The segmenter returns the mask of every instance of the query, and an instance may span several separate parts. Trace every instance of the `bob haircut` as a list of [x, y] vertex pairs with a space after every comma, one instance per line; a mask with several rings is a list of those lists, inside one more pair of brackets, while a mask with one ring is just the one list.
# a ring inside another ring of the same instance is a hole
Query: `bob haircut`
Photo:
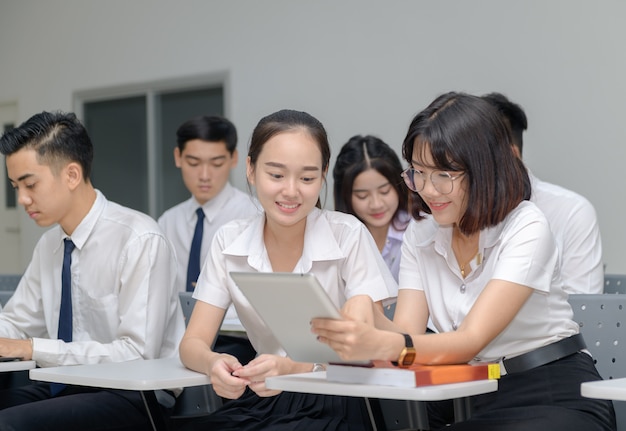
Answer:
[[[414, 163], [424, 165], [425, 154], [430, 151], [435, 165], [430, 168], [446, 171], [465, 172], [463, 179], [466, 183], [466, 209], [458, 224], [460, 231], [466, 235], [473, 234], [485, 228], [497, 225], [522, 201], [530, 199], [531, 191], [530, 179], [524, 164], [512, 151], [510, 133], [497, 110], [486, 100], [463, 93], [450, 92], [437, 97], [429, 106], [414, 117], [411, 123], [402, 147], [402, 155], [412, 167]], [[417, 211], [412, 211], [412, 216], [418, 220], [422, 218], [420, 211], [430, 214], [430, 210], [419, 194], [415, 193]]]
[[388, 180], [398, 196], [398, 207], [393, 215], [392, 222], [394, 228], [400, 231], [405, 230], [408, 224], [406, 217], [399, 218], [399, 214], [403, 211], [409, 212], [409, 189], [401, 178], [402, 164], [396, 152], [387, 144], [379, 138], [369, 135], [365, 136], [357, 135], [349, 139], [347, 143], [342, 147], [337, 157], [333, 171], [334, 189], [334, 198], [335, 210], [354, 215], [358, 218], [352, 204], [352, 198], [354, 182], [357, 176], [363, 172], [372, 169], [376, 171]]

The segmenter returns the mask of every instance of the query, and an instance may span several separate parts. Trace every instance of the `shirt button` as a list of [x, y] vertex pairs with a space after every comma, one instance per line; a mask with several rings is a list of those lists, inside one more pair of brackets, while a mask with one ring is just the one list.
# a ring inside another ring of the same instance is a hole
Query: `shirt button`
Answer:
[[457, 330], [457, 326], [458, 325], [454, 324], [453, 323], [452, 328], [455, 332]]
[[466, 289], [466, 285], [464, 284], [463, 283], [460, 287], [460, 291], [463, 295], [465, 293]]

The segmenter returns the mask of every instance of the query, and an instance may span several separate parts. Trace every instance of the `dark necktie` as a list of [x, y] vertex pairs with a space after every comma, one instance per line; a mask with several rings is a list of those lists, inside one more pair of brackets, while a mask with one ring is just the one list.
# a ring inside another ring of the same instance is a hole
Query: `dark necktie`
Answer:
[[[62, 287], [61, 300], [57, 338], [67, 342], [72, 342], [72, 309], [71, 286], [71, 254], [75, 247], [71, 239], [65, 237], [64, 242], [64, 254], [62, 270]], [[66, 387], [64, 384], [51, 383], [51, 394], [54, 396]]]
[[201, 253], [203, 230], [204, 213], [201, 207], [196, 210], [197, 217], [197, 221], [191, 246], [188, 264], [186, 290], [189, 291], [193, 291], [201, 269]]

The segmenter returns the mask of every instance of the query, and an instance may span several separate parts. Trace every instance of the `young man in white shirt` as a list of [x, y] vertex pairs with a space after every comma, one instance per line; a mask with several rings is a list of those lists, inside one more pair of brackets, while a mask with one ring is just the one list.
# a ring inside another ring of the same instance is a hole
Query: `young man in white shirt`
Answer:
[[[34, 361], [41, 367], [116, 362], [176, 356], [178, 343], [184, 332], [184, 322], [174, 281], [176, 272], [174, 251], [154, 220], [146, 215], [109, 201], [90, 182], [93, 148], [89, 135], [73, 113], [41, 112], [0, 138], [0, 152], [5, 155], [9, 180], [17, 192], [18, 201], [39, 226], [51, 228], [43, 234], [35, 248], [32, 259], [13, 295], [0, 314], [0, 356], [15, 356]], [[151, 429], [140, 392], [35, 383], [26, 386], [0, 390], [0, 429], [34, 430], [43, 427], [50, 430], [89, 430], [96, 423], [109, 430], [128, 430]]]
[[[174, 246], [178, 262], [178, 272], [176, 284], [180, 291], [193, 291], [201, 267], [203, 267], [215, 232], [225, 223], [234, 219], [247, 218], [260, 212], [252, 197], [229, 184], [229, 174], [236, 166], [238, 160], [236, 127], [228, 119], [218, 116], [197, 116], [183, 123], [177, 130], [177, 145], [174, 151], [174, 159], [176, 166], [180, 168], [183, 181], [192, 196], [185, 201], [165, 211], [158, 221], [166, 236]], [[237, 357], [242, 363], [246, 363], [255, 357], [256, 353], [246, 337], [219, 334], [215, 346], [216, 351], [230, 353]], [[199, 221], [202, 226], [199, 252], [195, 258], [195, 270], [190, 265], [192, 244]], [[238, 323], [238, 317], [232, 305], [226, 314], [225, 321]]]
[[[586, 293], [604, 293], [604, 274], [600, 231], [595, 210], [591, 203], [584, 197], [563, 187], [539, 180], [529, 172], [532, 186], [531, 200], [539, 207], [548, 220], [559, 250], [559, 265], [564, 288], [569, 294]], [[496, 107], [509, 127], [512, 135], [513, 151], [522, 159], [523, 133], [527, 128], [527, 118], [522, 108], [499, 93], [490, 93], [482, 97]]]

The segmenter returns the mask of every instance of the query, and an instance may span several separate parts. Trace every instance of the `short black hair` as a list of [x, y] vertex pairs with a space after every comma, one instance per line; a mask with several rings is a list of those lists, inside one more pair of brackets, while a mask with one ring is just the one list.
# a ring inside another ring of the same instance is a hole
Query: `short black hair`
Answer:
[[190, 119], [180, 125], [176, 133], [177, 139], [177, 146], [182, 154], [187, 142], [196, 139], [211, 142], [224, 142], [228, 151], [232, 155], [236, 148], [238, 139], [236, 129], [233, 123], [224, 117], [202, 115]]
[[[422, 162], [422, 158], [426, 151], [430, 152], [434, 164], [433, 168], [438, 170], [464, 172], [463, 180], [467, 182], [466, 209], [458, 224], [459, 229], [466, 235], [475, 233], [485, 228], [497, 225], [522, 201], [530, 199], [531, 187], [528, 173], [521, 159], [515, 155], [511, 149], [510, 133], [504, 121], [493, 105], [482, 98], [462, 93], [449, 92], [440, 96], [413, 118], [403, 144], [403, 156], [410, 164]], [[424, 217], [419, 212], [431, 213], [430, 208], [416, 192], [418, 207], [411, 215], [418, 220]]]
[[509, 128], [512, 135], [513, 144], [517, 146], [520, 154], [522, 154], [523, 148], [523, 133], [528, 127], [527, 117], [521, 106], [509, 100], [507, 97], [500, 93], [496, 92], [492, 92], [481, 97], [493, 105], [503, 117]]
[[86, 130], [74, 113], [68, 113], [60, 111], [50, 112], [44, 111], [34, 115], [19, 126], [8, 131], [0, 138], [0, 152], [6, 156], [14, 154], [24, 148], [36, 150], [38, 162], [49, 165], [53, 172], [58, 172], [63, 165], [68, 162], [76, 162], [81, 165], [83, 173], [83, 179], [88, 181], [91, 173], [94, 152], [91, 140]]

